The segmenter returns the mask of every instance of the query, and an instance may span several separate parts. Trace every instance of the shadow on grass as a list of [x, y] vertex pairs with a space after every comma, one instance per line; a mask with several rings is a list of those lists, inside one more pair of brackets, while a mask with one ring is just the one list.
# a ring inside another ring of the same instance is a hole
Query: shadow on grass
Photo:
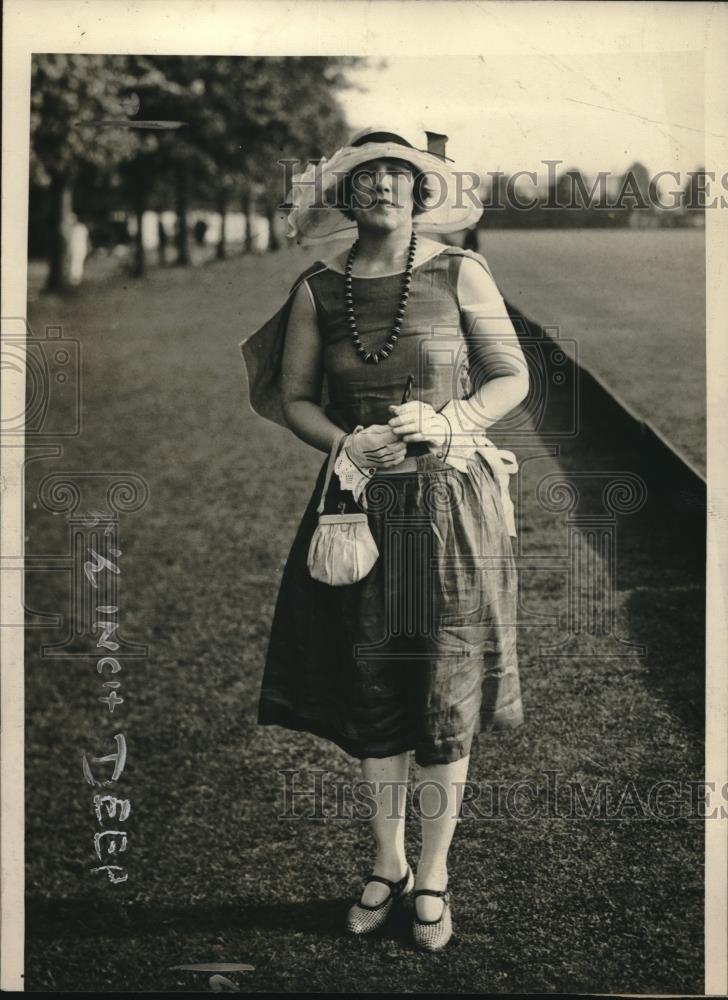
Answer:
[[115, 937], [136, 936], [149, 932], [170, 931], [191, 933], [253, 929], [260, 930], [270, 929], [309, 932], [314, 928], [317, 936], [341, 937], [344, 918], [351, 899], [316, 899], [300, 902], [282, 902], [252, 900], [239, 903], [162, 906], [134, 902], [113, 904], [87, 899], [64, 900], [31, 898], [26, 901], [26, 920], [33, 929], [34, 936], [64, 937], [76, 938], [80, 931], [88, 936], [107, 937], [111, 927]]
[[[344, 930], [346, 913], [354, 899], [348, 898], [314, 899], [298, 902], [252, 900], [240, 903], [182, 906], [149, 905], [137, 902], [117, 903], [85, 899], [65, 900], [30, 898], [26, 902], [26, 919], [35, 940], [68, 938], [75, 941], [81, 933], [86, 938], [107, 939], [112, 927], [114, 938], [136, 938], [147, 933], [196, 936], [200, 934], [277, 931], [308, 934], [314, 933], [317, 939], [358, 941], [359, 937]], [[411, 944], [410, 906], [400, 904], [389, 916], [382, 928], [366, 935], [367, 940], [397, 939], [404, 944]]]
[[[638, 422], [595, 378], [569, 361], [570, 376], [558, 382], [548, 366], [532, 380], [543, 388], [545, 403], [537, 426], [543, 445], [555, 444], [564, 482], [571, 485], [578, 500], [572, 512], [565, 514], [564, 555], [567, 550], [567, 521], [580, 522], [599, 559], [604, 556], [604, 543], [597, 526], [611, 522], [614, 542], [610, 584], [612, 595], [623, 597], [627, 633], [618, 637], [645, 647], [645, 656], [614, 659], [619, 671], [633, 662], [672, 712], [694, 731], [704, 734], [705, 638], [706, 489], [701, 479], [646, 427]], [[533, 342], [544, 339], [544, 332], [509, 303], [508, 310], [520, 335]], [[629, 509], [629, 484], [620, 497], [619, 481], [634, 484], [637, 492], [645, 491], [631, 512], [622, 513], [620, 506], [625, 500]], [[616, 484], [610, 504], [605, 503], [605, 483]], [[576, 432], [570, 436], [562, 432], [572, 424]]]

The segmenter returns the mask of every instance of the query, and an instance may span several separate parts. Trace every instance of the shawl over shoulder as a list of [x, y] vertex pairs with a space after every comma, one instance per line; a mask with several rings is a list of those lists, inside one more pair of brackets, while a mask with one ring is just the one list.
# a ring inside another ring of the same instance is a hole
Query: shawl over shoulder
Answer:
[[[304, 279], [326, 267], [321, 261], [316, 261], [298, 276], [292, 286], [284, 303], [269, 320], [239, 343], [247, 376], [249, 395], [249, 404], [254, 413], [287, 428], [282, 405], [282, 363], [287, 326], [294, 293]], [[325, 402], [326, 388], [324, 384], [322, 406]]]
[[[303, 280], [326, 267], [321, 261], [316, 261], [297, 277], [284, 303], [273, 316], [239, 343], [247, 376], [249, 395], [249, 404], [254, 413], [284, 427], [289, 427], [283, 414], [282, 399], [282, 362], [286, 333], [293, 295]], [[478, 261], [492, 278], [492, 274], [484, 257], [473, 251], [451, 244], [440, 252], [470, 257]], [[324, 377], [321, 406], [325, 407], [328, 401], [327, 383]]]

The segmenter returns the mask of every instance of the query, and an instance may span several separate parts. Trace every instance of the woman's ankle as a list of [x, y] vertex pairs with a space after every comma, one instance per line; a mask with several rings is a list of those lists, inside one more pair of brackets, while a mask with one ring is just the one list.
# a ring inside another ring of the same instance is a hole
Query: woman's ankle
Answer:
[[[399, 882], [407, 875], [409, 868], [408, 862], [402, 854], [378, 853], [372, 868], [372, 873], [387, 879], [394, 883]], [[376, 905], [385, 900], [391, 895], [392, 890], [381, 882], [369, 882], [365, 887], [361, 898], [362, 902], [369, 905]]]
[[420, 861], [415, 874], [415, 888], [424, 889], [446, 890], [448, 882], [448, 873], [446, 865], [441, 864], [429, 865], [424, 865]]
[[379, 875], [397, 882], [406, 874], [408, 867], [408, 863], [404, 851], [386, 852], [379, 851], [376, 856], [372, 871]]

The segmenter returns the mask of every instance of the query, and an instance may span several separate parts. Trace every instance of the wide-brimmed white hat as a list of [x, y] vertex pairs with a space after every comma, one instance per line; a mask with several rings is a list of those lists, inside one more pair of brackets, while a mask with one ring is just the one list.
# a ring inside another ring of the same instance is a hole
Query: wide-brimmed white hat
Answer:
[[389, 126], [369, 126], [353, 134], [348, 144], [336, 150], [331, 157], [309, 165], [302, 173], [293, 175], [291, 189], [288, 195], [288, 236], [305, 245], [314, 244], [356, 232], [357, 226], [335, 205], [342, 178], [355, 167], [372, 159], [387, 158], [403, 159], [428, 176], [433, 193], [423, 210], [413, 217], [413, 228], [436, 233], [448, 233], [468, 228], [479, 220], [483, 212], [483, 207], [476, 195], [472, 181], [458, 173], [452, 162], [443, 154], [447, 136], [429, 131], [421, 137], [427, 144], [425, 149], [414, 137]]

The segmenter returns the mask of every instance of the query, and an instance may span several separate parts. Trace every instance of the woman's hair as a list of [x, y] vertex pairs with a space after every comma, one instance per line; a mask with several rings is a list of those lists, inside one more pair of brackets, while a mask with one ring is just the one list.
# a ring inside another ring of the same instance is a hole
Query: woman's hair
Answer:
[[[427, 209], [427, 200], [431, 198], [434, 192], [428, 183], [427, 174], [419, 170], [407, 160], [401, 159], [408, 166], [413, 176], [413, 216], [420, 214]], [[350, 207], [352, 198], [352, 172], [350, 171], [341, 177], [337, 182], [333, 207], [339, 209], [348, 220], [354, 221], [355, 217]]]

